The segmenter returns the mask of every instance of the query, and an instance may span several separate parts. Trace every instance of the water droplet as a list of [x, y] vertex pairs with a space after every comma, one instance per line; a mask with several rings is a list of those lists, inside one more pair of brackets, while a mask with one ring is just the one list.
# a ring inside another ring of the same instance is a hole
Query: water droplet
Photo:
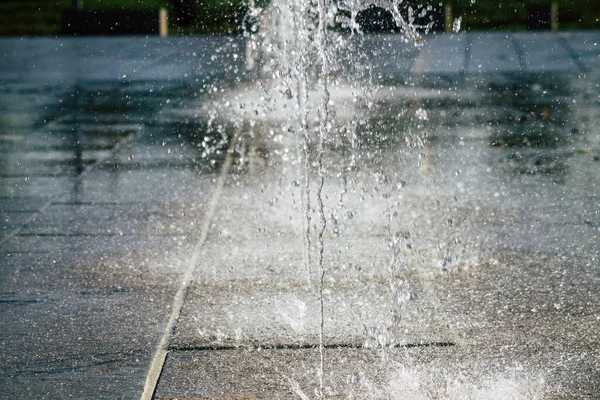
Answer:
[[457, 17], [459, 18], [454, 19], [452, 26], [452, 31], [455, 33], [459, 33], [461, 28], [462, 17]]
[[423, 121], [428, 120], [428, 115], [425, 109], [420, 108], [416, 110], [415, 114], [417, 118], [418, 119]]
[[448, 256], [449, 257], [444, 257], [440, 262], [440, 266], [443, 268], [452, 263], [452, 257]]

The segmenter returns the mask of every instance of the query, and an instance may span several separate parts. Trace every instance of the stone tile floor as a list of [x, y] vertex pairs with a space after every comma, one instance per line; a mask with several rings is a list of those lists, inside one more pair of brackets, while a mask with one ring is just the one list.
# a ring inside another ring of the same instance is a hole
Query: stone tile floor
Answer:
[[[209, 103], [208, 89], [229, 87], [237, 76], [243, 79], [242, 42], [229, 37], [123, 38], [0, 39], [0, 321], [0, 392], [4, 398], [140, 398], [146, 382], [156, 398], [293, 398], [300, 390], [313, 399], [317, 384], [319, 307], [315, 291], [315, 251], [307, 252], [303, 240], [302, 168], [298, 161], [298, 137], [283, 133], [281, 124], [211, 122], [201, 110]], [[325, 391], [330, 397], [403, 398], [491, 398], [491, 393], [507, 394], [501, 398], [599, 398], [600, 211], [598, 198], [600, 155], [598, 67], [600, 32], [486, 33], [434, 36], [421, 51], [403, 46], [395, 37], [366, 38], [376, 79], [398, 90], [382, 93], [376, 108], [361, 117], [360, 150], [354, 152], [344, 139], [327, 144], [326, 208], [329, 225], [325, 239]], [[399, 342], [382, 360], [381, 351], [362, 346], [376, 328], [384, 329], [390, 314], [390, 269], [395, 282], [409, 282], [412, 300], [402, 308], [403, 324], [392, 329]], [[429, 138], [425, 147], [408, 150], [405, 134]], [[217, 142], [223, 131], [229, 140], [206, 157], [203, 144]], [[312, 286], [307, 283], [306, 257], [312, 257]], [[319, 223], [312, 198], [311, 225]], [[158, 347], [167, 351], [164, 363], [156, 356]], [[427, 120], [415, 117], [417, 109], [427, 111]], [[152, 379], [151, 360], [160, 374]], [[439, 262], [453, 260], [444, 270]], [[408, 268], [399, 272], [400, 259]]]

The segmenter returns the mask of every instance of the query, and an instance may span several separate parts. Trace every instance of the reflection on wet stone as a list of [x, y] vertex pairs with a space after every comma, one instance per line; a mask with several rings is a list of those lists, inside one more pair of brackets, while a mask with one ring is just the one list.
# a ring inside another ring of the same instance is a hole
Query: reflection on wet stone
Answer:
[[[309, 187], [303, 177], [302, 150], [315, 151], [315, 141], [303, 148], [302, 133], [291, 124], [289, 110], [248, 108], [242, 118], [230, 111], [251, 101], [253, 82], [235, 82], [234, 72], [217, 55], [242, 53], [237, 38], [172, 39], [159, 50], [169, 55], [145, 57], [154, 39], [140, 38], [58, 40], [95, 56], [80, 72], [5, 70], [0, 98], [0, 319], [5, 323], [0, 386], [9, 398], [29, 398], [45, 393], [54, 398], [139, 397], [154, 352], [172, 314], [173, 300], [191, 263], [194, 268], [168, 347], [169, 353], [156, 395], [160, 397], [294, 397], [290, 379], [309, 392], [317, 384], [318, 301], [306, 280], [304, 234], [317, 232], [315, 157], [308, 159]], [[540, 37], [475, 33], [431, 36], [430, 48], [445, 49], [447, 58], [405, 45], [395, 36], [367, 36], [359, 48], [373, 61], [371, 104], [354, 94], [358, 106], [347, 113], [341, 105], [332, 123], [339, 125], [325, 143], [326, 275], [325, 349], [331, 393], [366, 398], [376, 389], [398, 394], [415, 382], [444, 394], [455, 381], [458, 389], [509, 384], [519, 393], [574, 393], [581, 398], [597, 395], [599, 293], [597, 288], [600, 227], [597, 190], [599, 184], [598, 73], [564, 61], [556, 69], [504, 45], [516, 40], [524, 49]], [[592, 31], [583, 42], [578, 32], [564, 37], [577, 50], [600, 40]], [[383, 364], [379, 351], [365, 348], [366, 334], [370, 345], [390, 344]], [[125, 50], [137, 54], [139, 64], [115, 61]], [[314, 197], [308, 207], [302, 200], [307, 190]], [[582, 57], [580, 63], [594, 67], [595, 59]], [[345, 104], [342, 90], [331, 104]], [[447, 61], [460, 61], [451, 74]], [[285, 99], [298, 91], [276, 92]], [[488, 60], [489, 47], [500, 53]]]

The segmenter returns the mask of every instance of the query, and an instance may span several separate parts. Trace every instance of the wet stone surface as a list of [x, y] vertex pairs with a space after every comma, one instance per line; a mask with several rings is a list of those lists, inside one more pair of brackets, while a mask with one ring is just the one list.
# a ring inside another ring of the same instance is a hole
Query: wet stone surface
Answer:
[[204, 81], [224, 76], [218, 56], [213, 63], [201, 58], [228, 43], [208, 38], [172, 43], [141, 38], [115, 39], [44, 39], [2, 40], [2, 93], [0, 100], [0, 318], [4, 323], [1, 338], [0, 390], [5, 398], [139, 398], [151, 359], [168, 320], [172, 301], [204, 220], [219, 163], [204, 159], [198, 146], [204, 131], [201, 121], [171, 121], [160, 113], [166, 104], [199, 96]]
[[[0, 181], [0, 391], [8, 398], [140, 398], [153, 355], [176, 305], [173, 301], [187, 270], [193, 273], [167, 347], [169, 351], [155, 398], [290, 398], [303, 393], [313, 399], [318, 385], [319, 304], [317, 294], [318, 179], [314, 164], [310, 166], [310, 204], [307, 221], [301, 135], [295, 134], [284, 107], [271, 119], [250, 108], [263, 93], [244, 80], [241, 41], [229, 37], [1, 39], [0, 47]], [[332, 398], [489, 398], [500, 393], [502, 398], [587, 399], [600, 397], [599, 363], [600, 147], [599, 33], [568, 32], [555, 34], [486, 33], [431, 36], [423, 49], [408, 48], [393, 36], [368, 37], [362, 45], [372, 63], [372, 105], [360, 98], [352, 109], [343, 89], [333, 94], [337, 132], [326, 142], [324, 201], [328, 225], [325, 234], [325, 393]], [[393, 338], [395, 345], [385, 353], [378, 345]], [[311, 244], [303, 242], [308, 225]], [[407, 301], [394, 307], [399, 296]]]

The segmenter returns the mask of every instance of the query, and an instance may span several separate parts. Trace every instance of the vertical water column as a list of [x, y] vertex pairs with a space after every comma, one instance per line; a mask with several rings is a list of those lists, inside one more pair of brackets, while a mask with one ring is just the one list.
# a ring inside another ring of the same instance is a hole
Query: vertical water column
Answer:
[[318, 285], [320, 312], [319, 337], [319, 347], [320, 359], [319, 378], [320, 396], [323, 397], [323, 382], [325, 366], [324, 353], [324, 278], [325, 274], [324, 257], [324, 235], [327, 224], [325, 213], [322, 193], [325, 181], [323, 159], [325, 155], [325, 141], [329, 133], [329, 112], [328, 105], [330, 97], [329, 86], [329, 63], [327, 51], [328, 42], [327, 21], [327, 16], [331, 4], [331, 0], [318, 0], [319, 21], [318, 30], [316, 37], [321, 63], [321, 69], [319, 77], [319, 83], [321, 94], [319, 113], [319, 119], [320, 123], [319, 130], [318, 153], [318, 173], [319, 179], [317, 193], [317, 200], [320, 219], [320, 227], [318, 237], [318, 248], [319, 252], [318, 263]]
[[[296, 120], [290, 124], [301, 141], [299, 152], [303, 160], [303, 200], [304, 220], [303, 239], [305, 243], [305, 267], [310, 285], [314, 285], [317, 293], [319, 309], [318, 351], [320, 356], [318, 371], [320, 397], [324, 397], [325, 356], [324, 352], [325, 314], [324, 282], [326, 273], [324, 262], [327, 222], [324, 201], [326, 142], [333, 130], [330, 115], [330, 85], [332, 81], [332, 56], [338, 50], [348, 52], [347, 46], [339, 45], [340, 49], [336, 49], [336, 39], [347, 44], [340, 32], [333, 32], [328, 29], [335, 22], [350, 30], [351, 34], [360, 33], [360, 27], [356, 21], [358, 14], [374, 5], [389, 10], [405, 41], [420, 44], [422, 40], [413, 23], [414, 17], [412, 8], [408, 7], [406, 19], [402, 16], [400, 6], [404, 0], [272, 0], [266, 9], [254, 8], [254, 2], [249, 0], [252, 25], [247, 31], [249, 48], [247, 66], [255, 72], [258, 79], [266, 79], [271, 96], [283, 97], [287, 101], [296, 102], [297, 108]], [[390, 268], [390, 291], [394, 304], [383, 343], [378, 331], [379, 344], [384, 348], [392, 344], [394, 338], [392, 333], [408, 290], [406, 281], [398, 278], [395, 266], [399, 260], [394, 259]], [[313, 271], [311, 221], [311, 172], [316, 172], [316, 202], [319, 219], [316, 234], [316, 271]], [[355, 132], [352, 141], [353, 148], [358, 147]], [[313, 121], [318, 121], [317, 127]]]

